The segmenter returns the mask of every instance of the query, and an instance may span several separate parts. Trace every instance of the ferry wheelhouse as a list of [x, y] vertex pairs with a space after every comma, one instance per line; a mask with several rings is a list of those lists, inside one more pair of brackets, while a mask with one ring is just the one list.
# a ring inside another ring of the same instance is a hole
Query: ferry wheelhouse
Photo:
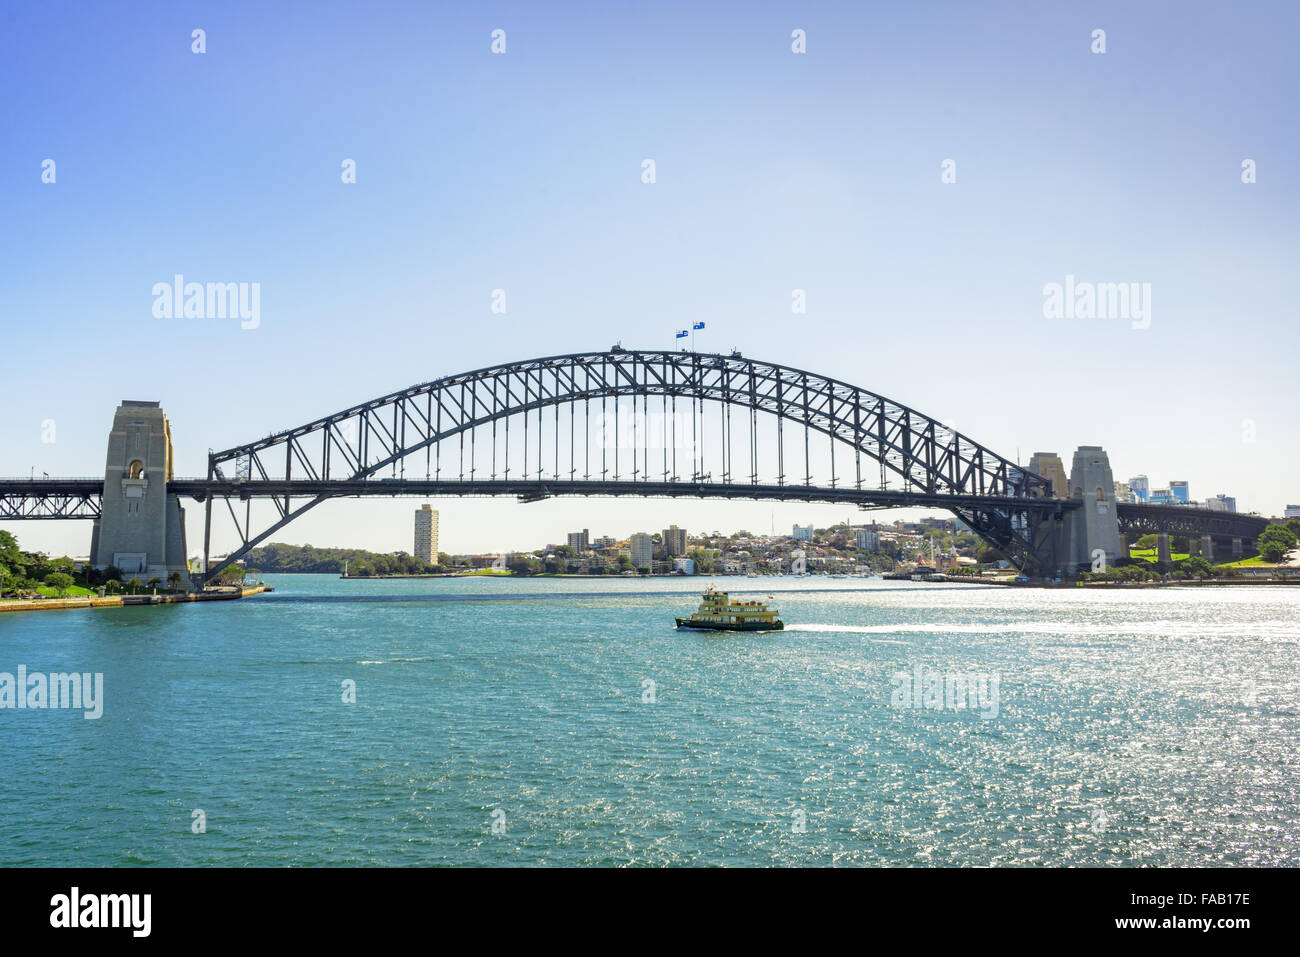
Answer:
[[707, 630], [748, 631], [770, 631], [783, 630], [783, 623], [779, 617], [780, 612], [761, 601], [738, 601], [729, 599], [728, 593], [709, 587], [704, 593], [698, 609], [688, 618], [675, 618], [677, 627]]

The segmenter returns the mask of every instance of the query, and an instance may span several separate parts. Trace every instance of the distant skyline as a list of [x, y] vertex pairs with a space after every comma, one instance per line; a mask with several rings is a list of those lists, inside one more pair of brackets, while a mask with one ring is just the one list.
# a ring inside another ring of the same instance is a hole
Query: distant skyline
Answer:
[[[1153, 488], [1186, 479], [1194, 500], [1226, 492], [1242, 510], [1278, 515], [1299, 498], [1295, 365], [1300, 329], [1288, 285], [1298, 259], [1297, 6], [1292, 3], [789, 5], [618, 7], [510, 4], [450, 9], [415, 3], [277, 5], [137, 3], [128, 8], [59, 1], [0, 12], [0, 200], [0, 294], [6, 410], [0, 421], [0, 475], [101, 475], [112, 412], [122, 399], [160, 400], [172, 423], [178, 476], [204, 474], [207, 450], [230, 447], [422, 381], [497, 363], [609, 347], [672, 349], [674, 331], [705, 320], [695, 348], [784, 363], [849, 381], [948, 422], [987, 447], [1026, 463], [1034, 452], [1103, 445], [1118, 481], [1146, 473]], [[921, 509], [868, 513], [836, 506], [666, 500], [403, 499], [327, 501], [273, 537], [291, 543], [411, 551], [412, 511], [427, 500], [441, 512], [440, 547], [450, 553], [532, 548], [582, 528], [616, 536], [668, 527], [732, 531], [917, 517]], [[181, 274], [187, 281], [258, 284], [258, 319], [158, 317], [153, 289]], [[1145, 316], [1053, 318], [1050, 289], [1137, 283]], [[0, 522], [28, 548], [86, 555], [90, 523]], [[202, 549], [202, 508], [186, 501], [190, 554]], [[213, 538], [214, 553], [235, 541], [224, 523]]]

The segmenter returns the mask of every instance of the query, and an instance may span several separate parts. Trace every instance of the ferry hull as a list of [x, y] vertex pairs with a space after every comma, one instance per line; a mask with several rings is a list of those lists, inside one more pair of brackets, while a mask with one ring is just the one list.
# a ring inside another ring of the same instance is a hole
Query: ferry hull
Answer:
[[782, 631], [784, 626], [782, 621], [768, 622], [722, 623], [698, 621], [688, 618], [675, 618], [678, 629], [689, 629], [719, 631]]

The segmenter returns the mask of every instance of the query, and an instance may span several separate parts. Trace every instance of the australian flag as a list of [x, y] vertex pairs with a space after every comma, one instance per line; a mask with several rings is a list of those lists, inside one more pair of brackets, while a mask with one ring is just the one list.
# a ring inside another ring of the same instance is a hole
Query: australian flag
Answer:
[[675, 334], [675, 338], [679, 339], [687, 337], [689, 334], [689, 330], [684, 329], [679, 331]]
[[705, 328], [705, 324], [704, 320], [699, 322], [693, 323], [693, 329], [698, 331]]

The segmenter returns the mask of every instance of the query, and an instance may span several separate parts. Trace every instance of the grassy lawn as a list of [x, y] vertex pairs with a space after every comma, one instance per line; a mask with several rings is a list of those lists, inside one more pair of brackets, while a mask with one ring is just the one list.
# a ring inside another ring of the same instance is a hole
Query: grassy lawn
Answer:
[[[1155, 563], [1158, 559], [1157, 549], [1130, 549], [1130, 556], [1137, 559], [1145, 559]], [[1173, 552], [1171, 550], [1170, 557], [1171, 562], [1175, 562], [1189, 558], [1189, 553]]]
[[1267, 562], [1260, 556], [1257, 555], [1252, 557], [1233, 562], [1221, 563], [1233, 566], [1265, 566], [1272, 567], [1274, 563]]
[[[67, 589], [62, 597], [80, 597], [93, 596], [97, 595], [97, 591], [85, 588], [81, 586], [73, 585]], [[42, 585], [34, 589], [43, 596], [49, 598], [61, 597], [55, 588]]]

